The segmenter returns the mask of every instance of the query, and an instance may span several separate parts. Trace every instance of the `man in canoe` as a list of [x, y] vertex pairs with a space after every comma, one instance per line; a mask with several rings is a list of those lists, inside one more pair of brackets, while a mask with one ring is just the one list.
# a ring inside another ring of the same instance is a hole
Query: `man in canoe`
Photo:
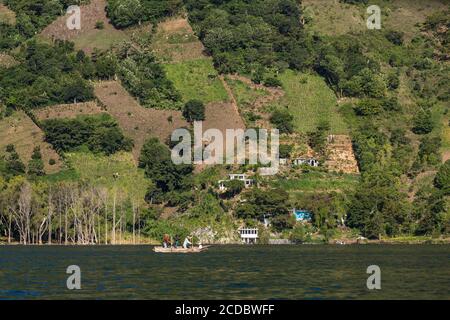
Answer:
[[164, 248], [168, 248], [170, 245], [171, 244], [170, 237], [168, 234], [164, 234], [163, 239], [163, 246]]
[[174, 242], [173, 244], [174, 248], [178, 248], [180, 242], [180, 238], [178, 234], [177, 233], [174, 237]]
[[186, 249], [190, 248], [192, 246], [192, 242], [191, 241], [192, 237], [188, 237], [190, 236], [186, 237], [183, 244], [183, 248]]

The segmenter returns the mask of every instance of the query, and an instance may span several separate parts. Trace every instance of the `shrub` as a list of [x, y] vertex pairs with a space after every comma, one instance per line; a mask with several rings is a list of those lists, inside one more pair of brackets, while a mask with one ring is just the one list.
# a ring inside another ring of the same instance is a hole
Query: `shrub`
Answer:
[[103, 30], [105, 26], [103, 21], [97, 21], [95, 25], [96, 29], [102, 30], [102, 28]]
[[275, 110], [272, 114], [270, 118], [270, 122], [282, 133], [291, 134], [294, 130], [293, 121], [294, 117], [286, 110]]
[[183, 111], [183, 115], [186, 120], [190, 122], [199, 121], [203, 121], [205, 118], [205, 107], [202, 101], [196, 100], [189, 100], [185, 105]]

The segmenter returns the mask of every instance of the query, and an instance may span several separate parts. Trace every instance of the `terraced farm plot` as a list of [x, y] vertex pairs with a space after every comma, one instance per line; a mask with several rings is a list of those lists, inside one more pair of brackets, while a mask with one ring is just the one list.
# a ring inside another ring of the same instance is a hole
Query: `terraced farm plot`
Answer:
[[106, 111], [101, 108], [96, 102], [87, 102], [85, 103], [66, 104], [60, 105], [56, 105], [44, 108], [38, 109], [33, 112], [37, 119], [41, 121], [50, 119], [59, 118], [68, 118], [73, 119], [80, 115], [93, 115], [101, 113]]
[[[113, 27], [107, 17], [105, 12], [106, 0], [91, 0], [89, 4], [81, 6], [81, 30], [69, 30], [66, 25], [67, 16], [61, 16], [54, 22], [48, 26], [42, 31], [41, 36], [42, 36], [48, 39], [57, 39], [74, 41], [76, 49], [85, 51], [87, 53], [92, 53], [94, 48], [103, 49], [107, 49], [116, 44], [128, 39], [128, 37], [126, 33]], [[96, 28], [97, 22], [103, 22], [104, 29], [100, 29]]]
[[197, 99], [202, 101], [206, 104], [212, 102], [225, 102], [229, 101], [229, 97], [218, 76], [217, 71], [214, 69], [211, 58], [204, 58], [200, 59], [164, 65], [168, 77], [174, 84], [176, 88], [182, 95], [184, 103], [192, 99]]
[[171, 63], [172, 62], [178, 62], [192, 60], [196, 60], [205, 57], [203, 44], [202, 44], [194, 33], [189, 23], [186, 18], [177, 17], [179, 18], [168, 19], [158, 25], [157, 31], [152, 40], [152, 48], [157, 56], [163, 61]]
[[95, 94], [105, 107], [107, 112], [109, 113], [117, 120], [125, 135], [133, 139], [135, 146], [132, 153], [137, 161], [140, 154], [140, 150], [147, 139], [152, 136], [158, 137], [163, 142], [165, 143], [175, 129], [188, 126], [188, 123], [183, 119], [180, 111], [148, 109], [140, 106], [136, 100], [122, 87], [120, 83], [113, 81], [106, 81], [95, 84]]
[[338, 110], [338, 106], [336, 97], [332, 90], [327, 86], [323, 78], [316, 75], [306, 74], [301, 74], [288, 70], [280, 75], [279, 78], [282, 82], [285, 93], [284, 97], [277, 103], [278, 107], [288, 107], [289, 112], [294, 116], [294, 124], [297, 131], [304, 133], [314, 130], [319, 122], [323, 120], [329, 121], [331, 126], [331, 133], [336, 134], [347, 134], [347, 127], [343, 119]]
[[[61, 167], [60, 157], [49, 144], [44, 141], [44, 134], [38, 126], [23, 112], [16, 112], [15, 114], [0, 121], [0, 149], [2, 152], [7, 145], [12, 144], [14, 145], [21, 159], [25, 165], [30, 161], [34, 147], [40, 146], [46, 173], [53, 173], [59, 171]], [[57, 162], [53, 165], [49, 164], [50, 159], [53, 159]]]
[[4, 1], [0, 1], [0, 23], [3, 23], [11, 25], [15, 25], [16, 21], [16, 14], [5, 5], [2, 2]]

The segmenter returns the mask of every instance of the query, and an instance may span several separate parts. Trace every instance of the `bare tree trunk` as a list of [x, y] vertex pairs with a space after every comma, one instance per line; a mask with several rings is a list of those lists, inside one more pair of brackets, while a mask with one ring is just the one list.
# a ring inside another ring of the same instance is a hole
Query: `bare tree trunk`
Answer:
[[137, 207], [138, 221], [138, 241], [139, 245], [141, 240], [140, 239], [141, 228], [140, 213], [139, 206]]
[[107, 217], [108, 211], [107, 202], [107, 198], [105, 198], [105, 245], [109, 244], [108, 243], [108, 215]]
[[65, 211], [65, 226], [64, 231], [65, 235], [64, 237], [65, 239], [64, 244], [67, 245], [68, 245], [68, 231], [67, 233], [68, 228], [68, 224], [67, 209]]
[[12, 243], [11, 242], [11, 237], [12, 221], [12, 217], [10, 212], [9, 211], [8, 218], [8, 244]]
[[134, 200], [132, 206], [134, 207], [132, 208], [133, 212], [133, 224], [132, 228], [133, 236], [133, 244], [136, 244], [135, 233], [135, 229], [136, 217], [135, 204], [135, 203]]
[[50, 196], [49, 194], [49, 198], [48, 219], [48, 244], [51, 245], [52, 233], [52, 226], [51, 217], [53, 213], [52, 200], [51, 194]]
[[115, 233], [116, 221], [116, 191], [114, 191], [113, 208], [113, 217], [112, 234], [112, 244], [115, 245], [116, 241], [115, 243], [116, 237]]

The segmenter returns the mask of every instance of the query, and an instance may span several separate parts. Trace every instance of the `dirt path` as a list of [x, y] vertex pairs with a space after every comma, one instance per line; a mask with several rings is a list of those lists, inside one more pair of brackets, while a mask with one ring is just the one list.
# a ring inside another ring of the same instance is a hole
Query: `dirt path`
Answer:
[[220, 79], [224, 87], [227, 92], [228, 96], [230, 97], [231, 103], [236, 113], [239, 114], [239, 109], [236, 98], [235, 97], [231, 89], [228, 85], [228, 84], [225, 80], [223, 74], [222, 76], [221, 74]]

